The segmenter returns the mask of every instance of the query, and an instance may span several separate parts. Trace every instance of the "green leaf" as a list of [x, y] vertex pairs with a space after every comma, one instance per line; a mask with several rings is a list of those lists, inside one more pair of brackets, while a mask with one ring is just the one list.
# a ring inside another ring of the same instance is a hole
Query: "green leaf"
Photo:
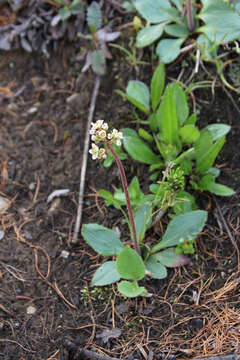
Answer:
[[197, 120], [197, 116], [196, 113], [194, 113], [190, 116], [189, 117], [185, 122], [185, 125], [195, 125]]
[[98, 253], [104, 256], [109, 256], [118, 255], [124, 247], [124, 246], [118, 237], [115, 232], [100, 225], [96, 224], [87, 224], [83, 225], [81, 233], [85, 241]]
[[183, 142], [187, 144], [191, 144], [195, 142], [199, 138], [200, 134], [198, 128], [193, 125], [186, 125], [180, 129], [179, 134]]
[[135, 4], [136, 8], [143, 18], [147, 20], [150, 23], [160, 23], [169, 20], [169, 15], [164, 12], [163, 11], [164, 8], [170, 8], [171, 6], [168, 0], [154, 0], [156, 1], [150, 0], [139, 0], [135, 2]]
[[204, 0], [203, 3], [202, 10], [198, 16], [205, 24], [197, 30], [203, 33], [213, 42], [221, 43], [222, 42], [230, 42], [234, 40], [239, 39], [240, 35], [240, 17], [238, 13], [230, 6], [225, 2], [221, 0]]
[[106, 60], [104, 52], [101, 50], [96, 50], [92, 52], [92, 68], [94, 72], [98, 75], [104, 75], [106, 71]]
[[154, 255], [158, 262], [159, 262], [165, 266], [170, 268], [179, 267], [188, 264], [190, 260], [189, 259], [189, 258], [181, 254], [176, 254], [174, 249], [173, 248], [169, 248], [169, 249], [164, 250], [155, 254]]
[[196, 204], [194, 196], [193, 196], [187, 192], [183, 191], [182, 191], [178, 193], [176, 197], [176, 201], [173, 207], [174, 215], [172, 214], [170, 215], [171, 217], [172, 218], [194, 210], [197, 210], [198, 208]]
[[157, 130], [158, 124], [157, 117], [155, 113], [154, 113], [150, 115], [148, 119], [150, 128], [152, 132], [155, 132]]
[[125, 279], [130, 279], [136, 281], [141, 280], [145, 275], [145, 266], [143, 261], [140, 255], [134, 250], [130, 248], [124, 248], [120, 253], [117, 258], [116, 264], [117, 270], [120, 276]]
[[93, 27], [96, 31], [97, 30], [101, 28], [102, 20], [101, 9], [99, 4], [95, 1], [93, 1], [87, 10], [87, 22], [89, 27]]
[[202, 191], [208, 191], [216, 195], [223, 196], [231, 196], [235, 194], [235, 191], [229, 187], [221, 184], [215, 183], [214, 178], [214, 176], [210, 174], [206, 174], [208, 175], [203, 176], [199, 183], [199, 186]]
[[166, 25], [164, 29], [167, 34], [176, 37], [181, 38], [185, 38], [189, 36], [189, 32], [185, 24], [169, 24], [171, 25]]
[[209, 124], [205, 129], [209, 131], [211, 134], [213, 142], [224, 136], [228, 134], [228, 133], [231, 129], [232, 128], [228, 125], [224, 124]]
[[107, 206], [113, 206], [117, 209], [121, 209], [122, 204], [123, 206], [122, 202], [118, 201], [118, 199], [112, 195], [109, 191], [102, 189], [98, 191], [99, 195], [100, 196], [104, 199]]
[[69, 5], [70, 9], [73, 9], [74, 7], [74, 9], [80, 5], [84, 5], [83, 4], [79, 4], [80, 0], [73, 0], [70, 6]]
[[161, 37], [165, 24], [166, 23], [160, 23], [162, 24], [147, 26], [145, 27], [138, 32], [136, 40], [136, 45], [138, 48], [142, 48], [147, 46], [151, 44], [156, 40]]
[[147, 292], [145, 288], [144, 287], [140, 287], [136, 284], [128, 281], [121, 281], [118, 285], [118, 291], [123, 295], [127, 297], [132, 297], [143, 296], [147, 295]]
[[80, 13], [83, 13], [84, 9], [84, 5], [82, 4], [77, 4], [79, 5], [75, 5], [71, 10], [72, 14], [76, 15]]
[[64, 8], [59, 9], [58, 13], [62, 21], [64, 21], [68, 19], [71, 15], [71, 11], [70, 11], [67, 9], [63, 7]]
[[[128, 156], [127, 155], [122, 149], [122, 147], [117, 146], [114, 144], [110, 145], [112, 146], [114, 150], [117, 154], [119, 156], [120, 160], [124, 160], [127, 159]], [[111, 166], [114, 161], [115, 163], [115, 158], [113, 154], [109, 151], [108, 150], [107, 157], [104, 161], [103, 165], [107, 168]]]
[[177, 216], [170, 222], [164, 235], [161, 241], [151, 249], [151, 253], [154, 253], [166, 247], [171, 247], [177, 245], [186, 238], [189, 240], [193, 240], [202, 230], [205, 224], [207, 217], [207, 212], [200, 210], [196, 210], [194, 211]]
[[116, 269], [116, 262], [114, 261], [107, 261], [98, 268], [93, 277], [91, 283], [92, 286], [105, 286], [111, 284], [120, 280], [120, 277]]
[[213, 59], [214, 55], [214, 47], [215, 49], [217, 45], [215, 42], [215, 44], [204, 34], [202, 34], [198, 36], [197, 41], [197, 45], [201, 52], [201, 58], [205, 61], [210, 61]]
[[217, 168], [211, 167], [213, 168], [211, 168], [204, 174], [209, 174], [213, 175], [213, 178], [216, 179], [220, 174], [220, 170]]
[[171, 90], [172, 90], [175, 101], [176, 107], [177, 116], [179, 123], [180, 126], [182, 126], [185, 122], [187, 118], [189, 115], [189, 110], [187, 102], [186, 94], [185, 93], [180, 85], [176, 83], [171, 83], [170, 86]]
[[175, 5], [180, 12], [182, 12], [183, 8], [183, 0], [174, 0], [170, 1], [174, 4], [175, 4]]
[[176, 107], [176, 101], [175, 101], [173, 89], [168, 85], [164, 93], [162, 101], [159, 108], [157, 112], [157, 117], [159, 125], [159, 128], [165, 144], [166, 145], [170, 144], [179, 145], [178, 130], [178, 121]]
[[156, 69], [155, 69], [151, 82], [151, 96], [152, 108], [154, 112], [155, 112], [159, 104], [162, 94], [164, 88], [165, 80], [165, 68], [163, 63], [160, 63]]
[[139, 201], [144, 194], [141, 191], [139, 181], [137, 177], [138, 176], [134, 176], [134, 177], [131, 182], [128, 188], [130, 198], [131, 202], [134, 202]]
[[128, 100], [134, 105], [142, 111], [147, 114], [149, 114], [150, 108], [150, 96], [148, 87], [143, 83], [143, 82], [135, 80], [137, 81], [131, 80], [133, 81], [129, 81], [126, 91], [126, 95]]
[[150, 225], [152, 213], [152, 208], [150, 204], [146, 203], [138, 210], [134, 219], [135, 224], [136, 228], [138, 242], [141, 243], [144, 237], [146, 231], [149, 225]]
[[[184, 165], [181, 165], [185, 162], [183, 161], [187, 161], [191, 160], [191, 158], [194, 153], [194, 149], [193, 147], [181, 153], [181, 155], [179, 155], [175, 160], [174, 158], [174, 163], [176, 164], [180, 164], [183, 169], [184, 169]], [[191, 166], [190, 168], [192, 169], [192, 164], [188, 164], [190, 163], [188, 162], [187, 166], [189, 170], [189, 165]], [[183, 171], [186, 171], [186, 167], [185, 170]]]
[[150, 276], [155, 279], [163, 279], [167, 277], [167, 271], [166, 267], [162, 264], [159, 263], [155, 257], [155, 255], [151, 255], [153, 256], [150, 256], [145, 265], [147, 270], [150, 272]]
[[140, 137], [147, 141], [151, 143], [154, 143], [154, 137], [148, 132], [142, 128], [141, 127], [138, 131]]
[[210, 169], [214, 163], [217, 156], [221, 150], [225, 142], [225, 137], [223, 137], [219, 139], [214, 143], [212, 141], [212, 137], [209, 131], [205, 130], [205, 131], [201, 132], [200, 136], [195, 145], [196, 170], [197, 173], [203, 173]]
[[136, 132], [130, 132], [128, 131], [132, 129], [123, 129], [122, 131], [124, 136], [123, 140], [124, 148], [133, 159], [146, 164], [152, 164], [157, 163], [160, 161], [160, 157], [155, 154], [144, 141], [139, 138]]
[[162, 62], [166, 64], [170, 63], [176, 59], [179, 56], [180, 52], [181, 45], [182, 45], [184, 41], [185, 40], [181, 38], [179, 39], [164, 39], [159, 42], [156, 49], [156, 52]]

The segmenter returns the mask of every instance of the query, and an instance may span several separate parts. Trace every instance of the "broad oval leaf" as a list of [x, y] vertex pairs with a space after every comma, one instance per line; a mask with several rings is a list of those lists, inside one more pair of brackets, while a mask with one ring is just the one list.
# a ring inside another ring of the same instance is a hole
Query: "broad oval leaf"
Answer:
[[130, 279], [136, 281], [141, 280], [145, 275], [145, 266], [143, 261], [140, 255], [134, 250], [130, 248], [124, 248], [120, 253], [117, 258], [116, 265], [117, 270], [120, 276], [125, 279]]
[[109, 256], [118, 255], [124, 247], [124, 246], [118, 237], [115, 232], [100, 225], [96, 224], [84, 224], [81, 233], [85, 241], [98, 253], [104, 256]]
[[180, 129], [179, 134], [183, 142], [187, 144], [191, 144], [195, 142], [199, 138], [200, 134], [198, 128], [193, 125], [185, 125]]
[[217, 43], [226, 42], [230, 42], [234, 40], [239, 39], [240, 35], [240, 17], [237, 11], [232, 7], [224, 1], [216, 0], [206, 0], [201, 2], [203, 3], [201, 12], [198, 16], [205, 24], [197, 30], [203, 33], [213, 42]]
[[189, 212], [182, 215], [177, 216], [170, 222], [164, 235], [161, 241], [151, 249], [151, 254], [155, 253], [161, 249], [168, 247], [171, 247], [177, 245], [186, 238], [189, 240], [193, 240], [202, 230], [205, 224], [207, 217], [207, 212], [202, 210], [194, 210], [196, 211]]
[[116, 261], [107, 261], [98, 268], [93, 277], [91, 283], [92, 286], [105, 286], [111, 284], [120, 280], [120, 277], [117, 271], [116, 266]]
[[199, 186], [202, 191], [208, 191], [216, 195], [223, 196], [230, 196], [234, 195], [235, 191], [229, 187], [221, 184], [215, 183], [215, 176], [210, 173], [204, 176], [203, 176], [199, 183]]
[[169, 15], [162, 10], [164, 9], [172, 7], [171, 6], [168, 0], [137, 0], [134, 4], [137, 10], [141, 15], [144, 19], [145, 19], [150, 23], [160, 23], [169, 20]]
[[96, 50], [92, 52], [92, 68], [95, 73], [99, 75], [104, 75], [106, 70], [106, 60], [105, 55], [103, 51], [104, 50]]
[[169, 24], [171, 25], [166, 25], [164, 29], [167, 34], [175, 37], [182, 38], [187, 37], [189, 36], [189, 32], [185, 24]]
[[169, 249], [164, 250], [155, 254], [154, 255], [158, 262], [159, 262], [165, 266], [170, 268], [179, 267], [188, 264], [190, 261], [190, 259], [186, 256], [182, 254], [176, 254], [174, 249], [173, 248], [169, 248]]
[[93, 1], [87, 10], [87, 22], [89, 27], [91, 28], [91, 27], [95, 30], [96, 30], [100, 29], [102, 22], [102, 18], [100, 5], [95, 1]]
[[150, 276], [155, 279], [163, 279], [167, 277], [167, 270], [165, 266], [163, 264], [159, 263], [155, 257], [155, 255], [151, 255], [145, 264], [146, 268], [150, 273]]
[[164, 87], [165, 81], [165, 68], [163, 63], [160, 63], [156, 69], [155, 69], [151, 82], [151, 97], [152, 107], [153, 111], [156, 111], [160, 101]]
[[147, 114], [149, 114], [150, 108], [150, 96], [148, 87], [143, 83], [143, 82], [135, 80], [131, 80], [133, 81], [129, 81], [126, 91], [126, 93], [128, 100], [142, 111]]
[[235, 191], [231, 188], [225, 185], [221, 184], [219, 184], [214, 182], [210, 184], [209, 185], [207, 190], [216, 195], [221, 196], [231, 196], [235, 194]]
[[145, 288], [144, 287], [140, 287], [136, 284], [128, 281], [121, 281], [118, 285], [118, 291], [123, 295], [127, 297], [130, 297], [145, 296], [147, 295], [147, 292]]
[[164, 39], [159, 42], [156, 49], [156, 52], [162, 62], [166, 64], [170, 63], [176, 59], [179, 56], [180, 52], [181, 45], [182, 45], [185, 39], [179, 38], [181, 39]]
[[143, 140], [141, 140], [137, 133], [126, 128], [122, 130], [124, 138], [123, 139], [123, 144], [125, 149], [128, 153], [133, 159], [146, 164], [152, 164], [160, 162], [160, 156], [156, 155]]
[[166, 23], [161, 23], [161, 24], [149, 26], [147, 26], [140, 30], [137, 35], [136, 41], [136, 45], [138, 48], [142, 48], [151, 44], [156, 40], [161, 37], [165, 24]]
[[228, 134], [228, 133], [231, 129], [231, 126], [224, 124], [210, 124], [204, 129], [207, 129], [211, 134], [213, 141], [215, 141], [224, 136]]

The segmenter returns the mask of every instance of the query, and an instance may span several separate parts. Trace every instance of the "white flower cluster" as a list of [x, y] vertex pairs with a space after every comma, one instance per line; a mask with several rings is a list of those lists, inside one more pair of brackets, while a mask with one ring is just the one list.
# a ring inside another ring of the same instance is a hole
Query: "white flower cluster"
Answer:
[[105, 159], [106, 157], [106, 150], [103, 148], [99, 148], [96, 144], [100, 143], [101, 141], [116, 144], [117, 146], [121, 146], [121, 141], [123, 137], [122, 133], [117, 130], [118, 129], [114, 129], [110, 132], [107, 132], [108, 128], [108, 124], [103, 121], [105, 120], [99, 120], [95, 123], [92, 123], [92, 126], [90, 131], [91, 139], [93, 142], [92, 147], [93, 148], [89, 150], [89, 152], [92, 156], [92, 160], [99, 159], [97, 160]]

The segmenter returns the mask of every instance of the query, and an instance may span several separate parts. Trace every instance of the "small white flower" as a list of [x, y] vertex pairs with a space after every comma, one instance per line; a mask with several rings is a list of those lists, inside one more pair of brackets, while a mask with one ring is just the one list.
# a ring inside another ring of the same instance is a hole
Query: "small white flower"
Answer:
[[100, 150], [99, 148], [98, 157], [99, 160], [104, 159], [107, 157], [106, 152], [107, 151], [103, 148], [101, 148]]
[[107, 123], [103, 123], [102, 126], [103, 131], [104, 130], [108, 130], [108, 124]]
[[105, 140], [106, 138], [106, 131], [104, 130], [100, 130], [98, 133], [98, 137], [102, 139], [100, 140]]
[[96, 129], [100, 129], [102, 126], [104, 122], [104, 120], [96, 120], [98, 121], [94, 124]]
[[113, 137], [113, 134], [112, 133], [108, 133], [107, 137], [110, 141]]
[[98, 141], [98, 137], [96, 135], [92, 135], [91, 138], [91, 139], [93, 142], [97, 142]]
[[121, 140], [116, 139], [114, 143], [118, 146], [120, 147], [121, 145]]
[[93, 143], [92, 145], [92, 149], [89, 150], [89, 152], [92, 156], [92, 159], [95, 160], [99, 157], [99, 147]]
[[118, 134], [118, 130], [114, 128], [112, 131], [112, 133], [114, 137]]

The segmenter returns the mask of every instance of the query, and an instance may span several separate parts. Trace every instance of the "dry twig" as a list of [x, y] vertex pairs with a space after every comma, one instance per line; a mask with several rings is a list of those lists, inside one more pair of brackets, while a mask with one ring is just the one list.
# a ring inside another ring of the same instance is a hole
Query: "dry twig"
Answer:
[[90, 140], [89, 134], [91, 126], [91, 122], [92, 122], [97, 98], [100, 85], [100, 76], [96, 76], [95, 84], [92, 96], [89, 112], [88, 121], [86, 129], [86, 133], [84, 147], [82, 165], [80, 179], [79, 195], [78, 200], [78, 208], [76, 221], [74, 229], [74, 235], [73, 233], [72, 244], [76, 244], [78, 240], [78, 236], [81, 224], [82, 215], [83, 201], [85, 182], [86, 171], [89, 146], [89, 138]]

